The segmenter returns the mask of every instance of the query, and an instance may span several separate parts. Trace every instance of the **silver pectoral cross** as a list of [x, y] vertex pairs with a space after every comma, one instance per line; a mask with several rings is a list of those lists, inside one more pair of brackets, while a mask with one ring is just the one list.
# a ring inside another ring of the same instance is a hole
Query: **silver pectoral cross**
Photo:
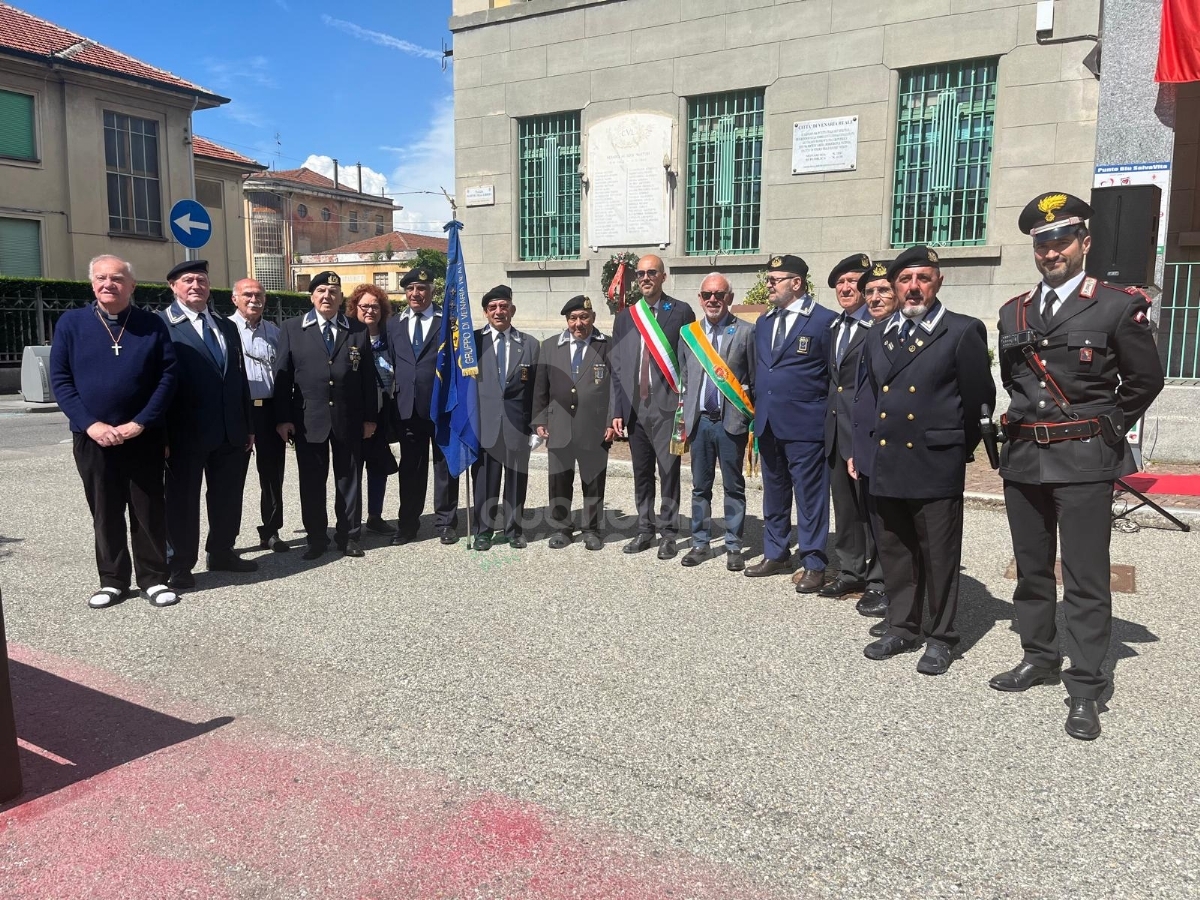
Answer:
[[114, 341], [112, 348], [115, 356], [119, 356], [120, 351], [121, 347], [119, 343]]

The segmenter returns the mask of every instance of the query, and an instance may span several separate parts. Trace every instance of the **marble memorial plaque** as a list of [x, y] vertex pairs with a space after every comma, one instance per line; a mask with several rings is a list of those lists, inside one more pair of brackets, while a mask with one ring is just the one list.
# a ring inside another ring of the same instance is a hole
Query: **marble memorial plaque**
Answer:
[[587, 133], [587, 158], [589, 227], [588, 243], [593, 246], [628, 246], [665, 244], [669, 242], [670, 222], [670, 201], [665, 161], [671, 159], [674, 120], [670, 116], [651, 113], [627, 113], [608, 118], [591, 126]]

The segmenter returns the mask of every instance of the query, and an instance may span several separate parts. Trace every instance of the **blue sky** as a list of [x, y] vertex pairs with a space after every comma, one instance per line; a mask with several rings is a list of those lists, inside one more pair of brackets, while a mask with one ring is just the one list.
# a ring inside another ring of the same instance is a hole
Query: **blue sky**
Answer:
[[406, 208], [395, 217], [398, 229], [439, 233], [450, 211], [438, 188], [453, 190], [452, 71], [441, 72], [442, 44], [449, 44], [450, 0], [364, 0], [336, 5], [305, 0], [125, 0], [9, 0], [22, 9], [203, 86], [234, 101], [217, 109], [198, 112], [193, 122], [197, 133], [279, 169], [308, 166], [331, 176], [331, 157], [339, 160], [342, 181], [356, 187], [355, 162], [364, 164], [364, 190], [384, 188]]

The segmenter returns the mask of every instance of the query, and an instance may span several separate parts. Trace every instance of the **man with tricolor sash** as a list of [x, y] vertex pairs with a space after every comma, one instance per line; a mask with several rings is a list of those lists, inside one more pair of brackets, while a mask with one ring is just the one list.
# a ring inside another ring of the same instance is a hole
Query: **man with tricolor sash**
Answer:
[[742, 571], [745, 567], [741, 550], [745, 511], [745, 475], [742, 468], [754, 414], [752, 381], [756, 363], [754, 326], [729, 313], [734, 294], [725, 276], [715, 272], [704, 278], [698, 295], [704, 318], [682, 328], [680, 366], [684, 400], [683, 422], [690, 445], [693, 488], [691, 520], [692, 546], [681, 562], [686, 567], [694, 567], [714, 556], [711, 546], [711, 506], [716, 467], [720, 464], [723, 486], [726, 566], [729, 571]]
[[[642, 295], [636, 304], [619, 313], [614, 322], [610, 359], [613, 371], [611, 415], [613, 428], [617, 435], [628, 433], [633, 466], [639, 534], [623, 548], [626, 553], [640, 553], [653, 547], [656, 535], [660, 535], [658, 558], [675, 558], [680, 496], [680, 457], [671, 452], [671, 438], [680, 397], [678, 360], [681, 328], [696, 320], [693, 308], [663, 293], [662, 288], [666, 275], [664, 263], [658, 256], [648, 255], [639, 259], [635, 273]], [[656, 521], [654, 513], [656, 467], [661, 486], [661, 503]]]

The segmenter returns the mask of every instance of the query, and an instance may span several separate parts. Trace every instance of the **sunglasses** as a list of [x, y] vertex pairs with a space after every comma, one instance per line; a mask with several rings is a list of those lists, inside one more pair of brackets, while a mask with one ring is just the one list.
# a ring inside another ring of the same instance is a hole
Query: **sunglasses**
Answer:
[[645, 270], [638, 270], [635, 272], [637, 279], [652, 278], [656, 277], [661, 273], [656, 269], [649, 269]]
[[356, 308], [361, 312], [379, 312], [381, 308], [379, 305], [371, 304], [360, 304]]
[[797, 275], [786, 275], [777, 277], [769, 276], [764, 279], [767, 285], [773, 286], [785, 281], [797, 279], [801, 277]]
[[720, 300], [724, 300], [729, 293], [725, 291], [705, 291], [703, 290], [699, 292], [700, 296], [704, 300], [715, 299]]

